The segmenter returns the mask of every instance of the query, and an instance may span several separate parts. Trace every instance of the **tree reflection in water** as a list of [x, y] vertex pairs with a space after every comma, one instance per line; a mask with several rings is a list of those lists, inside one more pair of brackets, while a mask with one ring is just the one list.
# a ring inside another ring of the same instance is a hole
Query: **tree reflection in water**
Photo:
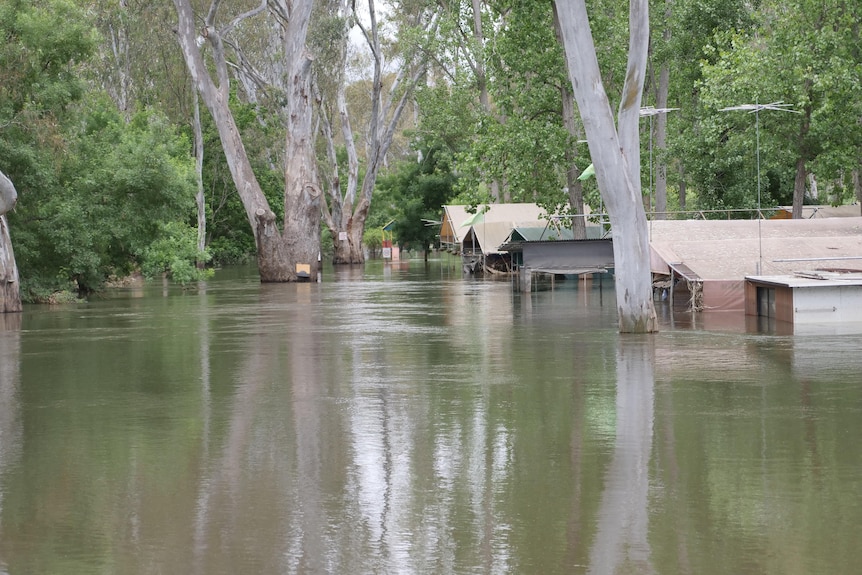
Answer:
[[654, 402], [654, 353], [652, 336], [621, 337], [617, 353], [616, 436], [612, 459], [606, 473], [598, 517], [597, 533], [590, 553], [590, 574], [600, 575], [617, 573], [623, 565], [626, 572], [653, 573], [648, 536], [649, 465], [653, 434]]
[[[22, 431], [17, 398], [19, 385], [20, 363], [20, 339], [21, 313], [0, 313], [0, 480], [11, 465], [12, 461], [20, 450]], [[0, 515], [3, 509], [3, 490], [0, 488]], [[0, 540], [3, 534], [0, 529]]]

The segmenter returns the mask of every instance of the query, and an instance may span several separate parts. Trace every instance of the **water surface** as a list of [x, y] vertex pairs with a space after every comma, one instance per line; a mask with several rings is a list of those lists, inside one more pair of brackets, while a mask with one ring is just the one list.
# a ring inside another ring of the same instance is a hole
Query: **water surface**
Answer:
[[662, 314], [663, 331], [655, 336], [618, 336], [610, 281], [564, 282], [551, 291], [517, 295], [507, 282], [469, 280], [445, 262], [412, 262], [393, 267], [371, 262], [364, 270], [328, 271], [323, 284], [260, 285], [252, 273], [226, 270], [199, 290], [157, 285], [119, 291], [102, 300], [71, 307], [33, 307], [0, 323], [0, 573], [435, 573], [716, 573], [835, 574], [855, 572], [862, 563], [862, 450], [858, 446], [862, 406], [862, 327], [813, 328], [801, 333], [715, 315]]

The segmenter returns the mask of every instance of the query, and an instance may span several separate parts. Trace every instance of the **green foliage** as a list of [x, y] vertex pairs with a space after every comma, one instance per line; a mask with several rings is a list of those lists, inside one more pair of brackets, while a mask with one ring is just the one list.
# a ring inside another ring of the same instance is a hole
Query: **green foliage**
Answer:
[[213, 270], [209, 269], [198, 268], [197, 263], [203, 264], [210, 260], [208, 251], [199, 252], [197, 248], [197, 233], [195, 229], [184, 223], [175, 221], [165, 223], [161, 226], [160, 237], [143, 249], [140, 255], [141, 270], [145, 277], [149, 279], [165, 273], [171, 280], [184, 285], [191, 282], [207, 279], [213, 275]]
[[129, 273], [135, 265], [135, 257], [160, 236], [167, 222], [186, 220], [192, 213], [194, 191], [192, 162], [188, 155], [189, 143], [160, 115], [154, 112], [142, 112], [127, 126], [108, 100], [94, 96], [88, 107], [79, 109], [78, 131], [67, 132], [68, 149], [56, 159], [53, 179], [43, 181], [45, 187], [24, 187], [12, 224], [23, 290], [55, 285], [62, 287], [73, 283], [82, 294], [99, 288], [108, 276]]
[[374, 227], [370, 228], [366, 226], [366, 228], [363, 233], [362, 243], [371, 253], [373, 258], [375, 254], [380, 252], [383, 242], [383, 230], [379, 227]]
[[[405, 248], [423, 250], [435, 242], [439, 230], [439, 226], [427, 226], [423, 220], [438, 221], [443, 207], [454, 197], [454, 187], [456, 179], [451, 170], [448, 153], [438, 148], [429, 150], [420, 162], [405, 161], [399, 164], [397, 168], [388, 174], [379, 178], [377, 200], [389, 205], [392, 209], [387, 213], [394, 220], [393, 231], [399, 245]], [[373, 226], [366, 226], [367, 230], [379, 229], [387, 222], [379, 221]], [[378, 214], [382, 211], [379, 207]]]
[[[698, 84], [704, 108], [692, 173], [696, 179], [703, 207], [750, 207], [756, 203], [758, 151], [761, 176], [761, 195], [763, 204], [790, 203], [798, 160], [823, 181], [839, 180], [850, 165], [854, 166], [862, 142], [858, 128], [862, 107], [855, 96], [862, 87], [859, 74], [859, 55], [845, 27], [847, 17], [855, 18], [852, 12], [805, 0], [789, 2], [764, 2], [756, 16], [757, 27], [750, 32], [726, 32], [715, 35], [715, 42], [704, 49], [710, 59], [702, 64], [702, 78]], [[718, 112], [721, 108], [735, 105], [785, 102], [797, 113], [764, 110], [755, 116], [739, 112]], [[759, 144], [757, 138], [755, 122], [759, 124]]]
[[33, 118], [57, 114], [70, 102], [80, 98], [85, 88], [76, 73], [76, 64], [88, 58], [94, 52], [96, 33], [87, 21], [85, 12], [70, 0], [9, 0], [0, 5], [0, 32], [4, 40], [0, 48], [0, 117], [5, 120], [12, 116], [23, 115]]
[[[500, 7], [501, 13], [492, 12], [493, 17], [505, 21], [486, 51], [488, 90], [493, 105], [491, 110], [477, 109], [473, 121], [473, 139], [469, 146], [462, 146], [457, 155], [459, 197], [469, 203], [487, 202], [487, 183], [497, 182], [512, 201], [542, 201], [555, 205], [566, 201], [562, 191], [565, 185], [566, 153], [574, 144], [563, 124], [561, 90], [568, 80], [562, 48], [555, 38], [551, 7], [548, 3], [520, 0]], [[451, 128], [463, 128], [464, 124], [459, 122]]]

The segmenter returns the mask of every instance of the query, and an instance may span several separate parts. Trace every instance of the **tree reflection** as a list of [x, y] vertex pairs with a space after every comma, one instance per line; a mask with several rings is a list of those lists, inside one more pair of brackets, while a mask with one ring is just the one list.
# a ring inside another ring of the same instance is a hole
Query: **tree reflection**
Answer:
[[[18, 395], [20, 368], [20, 339], [21, 313], [0, 313], [0, 482], [20, 450], [22, 431], [19, 415]], [[2, 517], [3, 503], [3, 489], [0, 483], [0, 517]], [[0, 521], [0, 540], [2, 540], [2, 525]], [[4, 568], [0, 559], [0, 569]]]
[[[249, 556], [280, 563], [279, 572], [323, 572], [328, 553], [324, 546], [328, 521], [321, 497], [323, 478], [321, 443], [322, 419], [317, 398], [321, 391], [319, 332], [309, 327], [319, 323], [319, 307], [314, 301], [315, 284], [278, 285], [261, 285], [257, 321], [246, 328], [245, 358], [235, 373], [236, 390], [233, 396], [221, 451], [213, 460], [203, 459], [210, 470], [203, 472], [198, 490], [195, 531], [195, 572], [206, 573], [216, 564], [231, 565], [225, 561], [235, 561], [238, 572]], [[210, 392], [204, 380], [204, 398], [206, 404]], [[210, 353], [207, 345], [202, 351], [202, 360]]]
[[626, 572], [650, 573], [654, 571], [651, 563], [648, 530], [649, 465], [653, 433], [654, 395], [654, 357], [651, 336], [620, 339], [617, 356], [616, 437], [612, 459], [606, 473], [604, 490], [599, 508], [597, 533], [590, 555], [589, 573], [598, 575], [618, 573], [623, 565]]

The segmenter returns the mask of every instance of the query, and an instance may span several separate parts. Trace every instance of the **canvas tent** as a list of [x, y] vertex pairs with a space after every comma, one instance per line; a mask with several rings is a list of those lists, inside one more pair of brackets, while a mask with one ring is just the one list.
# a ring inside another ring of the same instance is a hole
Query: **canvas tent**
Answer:
[[690, 295], [697, 300], [694, 309], [738, 311], [744, 310], [745, 295], [744, 286], [746, 276], [774, 275], [791, 275], [801, 271], [816, 269], [862, 269], [862, 252], [862, 217], [791, 220], [659, 220], [650, 222], [651, 252], [651, 267], [654, 274], [665, 275], [694, 288]]
[[509, 254], [499, 249], [513, 229], [520, 226], [529, 227], [545, 226], [547, 222], [547, 212], [535, 203], [518, 203], [516, 204], [490, 204], [480, 205], [474, 213], [467, 212], [467, 206], [450, 205], [444, 206], [444, 214], [440, 236], [441, 246], [453, 253], [461, 254], [464, 269], [468, 271], [477, 271], [481, 269], [509, 270]]
[[468, 246], [471, 250], [476, 249], [486, 253], [499, 253], [498, 248], [508, 236], [512, 229], [518, 225], [544, 226], [546, 222], [546, 211], [534, 203], [511, 203], [509, 204], [487, 204], [478, 206], [476, 213], [467, 212], [467, 205], [445, 205], [440, 234], [441, 247], [455, 253], [461, 253], [468, 235], [474, 227], [475, 231]]

